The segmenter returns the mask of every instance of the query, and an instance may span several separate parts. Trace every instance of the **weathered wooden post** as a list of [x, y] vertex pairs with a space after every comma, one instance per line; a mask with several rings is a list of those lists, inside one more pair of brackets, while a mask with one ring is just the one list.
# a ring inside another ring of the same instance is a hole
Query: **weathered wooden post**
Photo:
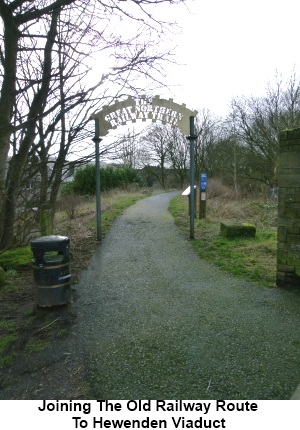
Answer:
[[289, 288], [294, 287], [300, 288], [300, 128], [291, 130], [287, 130], [280, 133], [280, 143], [279, 166], [278, 177], [279, 193], [278, 216], [278, 237], [276, 286]]

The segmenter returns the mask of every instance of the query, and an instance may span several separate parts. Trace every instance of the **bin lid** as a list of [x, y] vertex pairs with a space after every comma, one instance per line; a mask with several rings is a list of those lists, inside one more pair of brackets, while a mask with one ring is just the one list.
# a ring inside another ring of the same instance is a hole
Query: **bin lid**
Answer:
[[34, 248], [45, 248], [45, 247], [49, 248], [54, 248], [67, 245], [71, 242], [69, 238], [65, 236], [55, 235], [51, 235], [49, 236], [44, 236], [36, 238], [31, 240], [31, 247]]

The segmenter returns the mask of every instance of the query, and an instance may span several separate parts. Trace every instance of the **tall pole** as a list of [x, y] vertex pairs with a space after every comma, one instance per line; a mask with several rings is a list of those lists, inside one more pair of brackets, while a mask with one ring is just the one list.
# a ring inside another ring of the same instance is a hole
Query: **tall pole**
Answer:
[[99, 135], [100, 131], [100, 129], [99, 118], [95, 118], [95, 136], [92, 140], [94, 141], [95, 145], [95, 151], [96, 173], [96, 210], [97, 232], [97, 240], [101, 241], [102, 236], [101, 227], [101, 200], [100, 177], [100, 152], [99, 145], [102, 140]]
[[190, 134], [187, 138], [190, 142], [190, 239], [194, 239], [194, 230], [195, 208], [195, 199], [194, 186], [195, 170], [194, 153], [195, 141], [197, 138], [195, 131], [194, 116], [190, 116]]

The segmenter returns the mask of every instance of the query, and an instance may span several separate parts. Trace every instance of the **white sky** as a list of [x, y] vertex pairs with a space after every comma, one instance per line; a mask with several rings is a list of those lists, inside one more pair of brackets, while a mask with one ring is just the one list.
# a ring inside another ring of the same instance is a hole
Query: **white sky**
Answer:
[[[274, 82], [276, 73], [282, 74], [284, 80], [288, 79], [294, 70], [300, 75], [300, 29], [299, 20], [300, 4], [299, 0], [186, 0], [186, 6], [163, 4], [155, 6], [155, 16], [159, 19], [178, 23], [181, 28], [171, 38], [171, 45], [177, 46], [175, 50], [177, 65], [168, 65], [166, 83], [170, 89], [163, 88], [155, 93], [164, 98], [173, 98], [176, 103], [185, 103], [188, 108], [194, 110], [208, 109], [213, 113], [225, 117], [229, 111], [229, 104], [232, 98], [238, 96], [264, 96], [267, 82]], [[129, 126], [119, 127], [116, 131], [111, 130], [105, 139], [126, 133]], [[99, 58], [95, 68], [103, 67], [103, 60]], [[138, 131], [145, 127], [148, 123], [137, 124]], [[129, 31], [125, 28], [120, 31]]]
[[[173, 6], [168, 7], [170, 20], [175, 20], [182, 26], [182, 34], [177, 36], [175, 40], [179, 44], [176, 51], [178, 62], [186, 65], [171, 67], [169, 79], [170, 83], [181, 86], [173, 90], [174, 100], [180, 103], [184, 102], [191, 109], [209, 108], [214, 113], [224, 115], [228, 112], [228, 104], [232, 97], [244, 95], [263, 95], [267, 81], [274, 81], [276, 72], [282, 73], [284, 78], [289, 78], [294, 68], [297, 73], [300, 68], [300, 32], [299, 19], [300, 5], [299, 0], [187, 0], [187, 4], [190, 10], [190, 15], [183, 7]], [[169, 93], [165, 90], [163, 96], [168, 97]]]

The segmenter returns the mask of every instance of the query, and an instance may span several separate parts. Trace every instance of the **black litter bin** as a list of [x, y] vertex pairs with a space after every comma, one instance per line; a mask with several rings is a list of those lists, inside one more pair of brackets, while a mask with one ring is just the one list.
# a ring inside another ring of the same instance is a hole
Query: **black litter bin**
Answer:
[[31, 247], [33, 254], [33, 273], [36, 290], [36, 297], [37, 305], [41, 307], [48, 307], [67, 304], [70, 300], [70, 287], [71, 283], [70, 262], [70, 241], [68, 237], [51, 235], [41, 237], [31, 240]]

